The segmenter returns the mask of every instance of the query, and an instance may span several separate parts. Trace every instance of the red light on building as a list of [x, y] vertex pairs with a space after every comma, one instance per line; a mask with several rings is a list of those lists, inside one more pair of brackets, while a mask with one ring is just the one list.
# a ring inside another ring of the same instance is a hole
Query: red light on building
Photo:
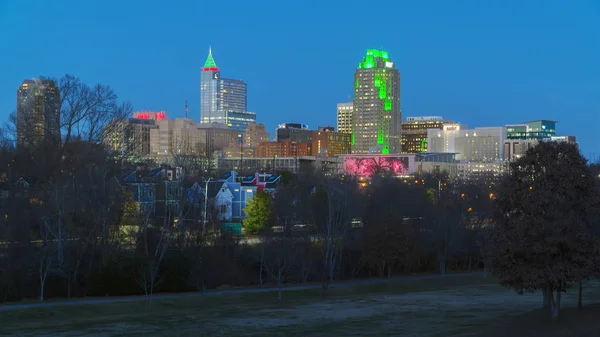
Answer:
[[133, 118], [145, 120], [151, 120], [149, 119], [156, 120], [166, 120], [166, 112], [162, 111], [158, 112], [143, 111], [139, 112], [134, 112], [133, 114]]
[[133, 118], [148, 120], [151, 118], [150, 112], [145, 112], [146, 111], [142, 112], [134, 112], [133, 114]]

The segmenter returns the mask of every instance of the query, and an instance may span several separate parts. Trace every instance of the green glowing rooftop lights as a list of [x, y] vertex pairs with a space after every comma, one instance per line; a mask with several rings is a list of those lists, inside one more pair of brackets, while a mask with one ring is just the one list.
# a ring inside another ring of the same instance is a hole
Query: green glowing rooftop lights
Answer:
[[374, 68], [377, 63], [377, 59], [381, 59], [384, 61], [382, 62], [387, 62], [389, 58], [388, 53], [388, 52], [380, 50], [374, 49], [368, 49], [366, 53], [366, 55], [362, 62], [359, 63], [359, 68], [365, 69]]
[[209, 54], [204, 65], [204, 68], [217, 68], [217, 66], [212, 55], [212, 51], [210, 50], [209, 49]]
[[384, 148], [383, 146], [382, 153], [383, 154], [388, 154], [390, 153], [389, 146], [385, 146]]

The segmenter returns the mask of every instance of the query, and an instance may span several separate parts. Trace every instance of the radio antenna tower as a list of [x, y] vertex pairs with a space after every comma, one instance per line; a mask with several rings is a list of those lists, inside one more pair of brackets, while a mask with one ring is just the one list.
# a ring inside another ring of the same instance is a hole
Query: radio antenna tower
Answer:
[[188, 116], [188, 108], [187, 99], [185, 102], [185, 117], [187, 120]]

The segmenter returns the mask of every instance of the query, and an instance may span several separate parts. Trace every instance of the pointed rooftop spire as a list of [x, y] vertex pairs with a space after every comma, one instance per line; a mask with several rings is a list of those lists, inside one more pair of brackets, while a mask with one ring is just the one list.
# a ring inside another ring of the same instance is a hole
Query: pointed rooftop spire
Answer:
[[204, 65], [203, 70], [206, 71], [217, 71], [219, 70], [216, 64], [212, 55], [212, 49], [213, 48], [209, 47], [209, 54]]

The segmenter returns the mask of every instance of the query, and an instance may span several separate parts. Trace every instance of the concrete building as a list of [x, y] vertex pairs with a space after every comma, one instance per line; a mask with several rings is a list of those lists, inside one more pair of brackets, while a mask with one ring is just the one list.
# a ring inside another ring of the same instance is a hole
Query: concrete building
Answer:
[[527, 150], [537, 145], [541, 141], [549, 141], [566, 142], [572, 144], [577, 144], [576, 137], [572, 136], [552, 136], [545, 139], [506, 139], [504, 142], [504, 160], [511, 161], [519, 158], [526, 154]]
[[401, 137], [402, 153], [428, 153], [428, 130], [443, 130], [444, 125], [454, 125], [454, 122], [445, 120], [440, 116], [425, 116], [421, 117], [407, 117], [405, 121], [402, 121], [402, 130]]
[[268, 157], [289, 157], [312, 156], [312, 143], [298, 143], [288, 139], [280, 141], [276, 142], [262, 142], [257, 145], [256, 152], [256, 157]]
[[209, 157], [216, 151], [222, 151], [230, 144], [238, 139], [238, 131], [227, 128], [226, 125], [217, 123], [209, 124], [199, 124], [187, 118], [178, 118], [174, 120], [162, 120], [156, 121], [157, 129], [150, 130], [150, 151], [151, 155], [185, 155]]
[[259, 143], [264, 142], [269, 142], [269, 133], [267, 132], [264, 124], [250, 124], [245, 131], [237, 141], [230, 143], [228, 147], [224, 149], [225, 154], [227, 158], [240, 157], [248, 158], [256, 156], [256, 149]]
[[508, 139], [504, 141], [504, 149], [503, 153], [504, 157], [503, 160], [511, 161], [517, 159], [521, 157], [525, 154], [527, 150], [537, 145], [539, 142], [538, 140], [530, 139]]
[[335, 132], [333, 127], [319, 127], [317, 131], [313, 131], [312, 136], [312, 156], [322, 156], [329, 157], [347, 154], [351, 154], [351, 134], [347, 133]]
[[[339, 157], [319, 158], [311, 156], [303, 156], [301, 157], [266, 157], [244, 158], [243, 163], [244, 170], [251, 172], [266, 172], [289, 171], [294, 173], [317, 170], [330, 175], [339, 174], [339, 169], [342, 159]], [[225, 171], [237, 170], [241, 165], [241, 158], [230, 158], [220, 157], [217, 161], [217, 169]]]
[[16, 127], [17, 137], [17, 146], [35, 146], [46, 141], [54, 146], [58, 147], [61, 140], [60, 123], [61, 98], [59, 89], [52, 80], [44, 80], [35, 78], [28, 80], [24, 80], [17, 91], [17, 123]]
[[346, 103], [337, 103], [337, 131], [343, 133], [352, 134], [352, 126], [353, 106], [353, 102]]
[[452, 126], [445, 126], [443, 130], [428, 130], [428, 143], [430, 152], [456, 153], [456, 159], [460, 161], [473, 162], [496, 162], [504, 159], [504, 141], [506, 137], [506, 127], [479, 127], [471, 130], [467, 129], [460, 129], [459, 126], [454, 125]]
[[400, 85], [400, 74], [385, 50], [369, 49], [355, 71], [354, 82], [354, 91], [352, 137], [352, 153], [362, 154], [371, 153], [389, 154], [401, 152], [400, 136], [401, 130]]
[[104, 139], [104, 143], [112, 152], [121, 156], [130, 157], [142, 157], [150, 154], [150, 130], [159, 128], [156, 124], [156, 119], [144, 118], [139, 118], [140, 114], [134, 113], [133, 118], [129, 118], [123, 121], [115, 121], [109, 124], [104, 128], [107, 135]]
[[258, 143], [270, 141], [270, 136], [266, 129], [265, 124], [249, 124], [243, 135], [243, 141], [244, 145], [255, 150], [258, 144]]
[[312, 143], [312, 131], [308, 129], [308, 126], [303, 124], [297, 123], [282, 123], [277, 127], [275, 135], [275, 140], [276, 142], [285, 140], [289, 140], [293, 142], [300, 143], [304, 143], [308, 144]]

